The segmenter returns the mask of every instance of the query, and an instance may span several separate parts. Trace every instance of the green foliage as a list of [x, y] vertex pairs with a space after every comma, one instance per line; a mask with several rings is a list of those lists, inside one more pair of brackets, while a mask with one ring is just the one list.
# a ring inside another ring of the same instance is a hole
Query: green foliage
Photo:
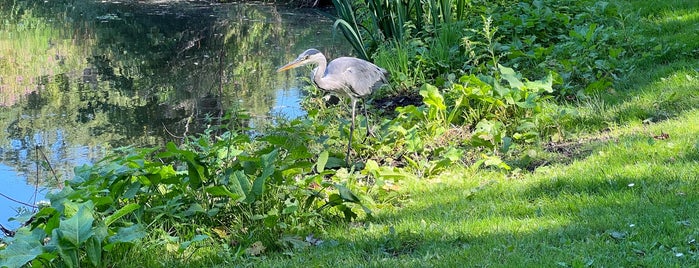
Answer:
[[370, 58], [365, 45], [365, 41], [362, 37], [359, 22], [355, 15], [354, 9], [351, 0], [332, 0], [338, 16], [335, 20], [333, 27], [334, 30], [340, 29], [344, 37], [347, 39], [354, 49], [359, 55], [359, 57], [367, 60]]
[[350, 220], [359, 216], [359, 212], [371, 214], [354, 186], [346, 186], [346, 175], [336, 175], [335, 164], [341, 160], [316, 146], [307, 146], [312, 134], [307, 125], [298, 120], [280, 126], [270, 133], [253, 138], [245, 134], [229, 131], [218, 137], [208, 133], [192, 138], [181, 146], [170, 143], [160, 153], [153, 149], [137, 150], [127, 149], [94, 165], [77, 168], [75, 178], [60, 191], [50, 195], [51, 205], [34, 214], [30, 225], [23, 227], [13, 239], [7, 241], [8, 246], [0, 252], [3, 256], [0, 266], [20, 266], [28, 262], [60, 262], [70, 268], [89, 264], [102, 267], [105, 254], [114, 250], [125, 250], [148, 234], [165, 230], [169, 235], [159, 237], [165, 245], [176, 240], [178, 252], [183, 253], [216, 239], [247, 246], [259, 241], [269, 249], [288, 247], [282, 240], [287, 235], [305, 235], [319, 231], [335, 216]]
[[496, 2], [434, 0], [430, 1], [346, 1], [336, 7], [343, 18], [350, 16], [353, 22], [345, 25], [352, 28], [350, 43], [355, 44], [355, 51], [361, 44], [360, 56], [373, 58], [375, 62], [392, 73], [398, 89], [394, 94], [404, 94], [411, 91], [416, 92], [424, 82], [442, 86], [453, 78], [468, 74], [496, 74], [498, 65], [511, 66], [520, 70], [528, 77], [537, 77], [550, 72], [554, 73], [558, 88], [554, 95], [560, 100], [583, 99], [590, 95], [610, 90], [621, 74], [634, 70], [638, 62], [653, 58], [666, 58], [673, 47], [654, 44], [643, 38], [633, 38], [641, 31], [632, 22], [638, 19], [635, 15], [621, 13], [617, 4], [604, 1], [562, 1], [538, 0], [530, 3], [506, 0]]
[[[420, 91], [425, 106], [420, 107], [410, 106], [398, 108], [399, 116], [393, 120], [395, 125], [390, 129], [394, 134], [405, 138], [406, 150], [413, 153], [421, 153], [426, 146], [423, 140], [434, 140], [438, 137], [443, 137], [447, 130], [463, 126], [470, 126], [472, 130], [469, 138], [459, 137], [456, 142], [489, 149], [491, 153], [506, 153], [516, 144], [530, 143], [539, 140], [539, 134], [542, 127], [538, 125], [539, 117], [545, 109], [546, 101], [554, 91], [552, 74], [541, 80], [531, 81], [521, 78], [521, 75], [510, 68], [499, 66], [499, 79], [489, 76], [464, 75], [443, 92], [433, 85], [425, 84]], [[420, 166], [417, 162], [414, 166]]]

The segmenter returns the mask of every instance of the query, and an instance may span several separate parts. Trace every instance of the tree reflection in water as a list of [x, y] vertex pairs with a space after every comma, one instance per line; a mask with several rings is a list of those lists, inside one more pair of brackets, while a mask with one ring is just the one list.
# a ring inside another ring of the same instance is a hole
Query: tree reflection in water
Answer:
[[[264, 125], [272, 107], [293, 105], [298, 96], [296, 76], [275, 73], [276, 68], [308, 47], [324, 48], [326, 53], [332, 56], [350, 51], [341, 38], [332, 36], [330, 22], [308, 10], [295, 10], [264, 4], [213, 4], [176, 1], [165, 4], [161, 2], [149, 4], [143, 1], [107, 2], [62, 0], [48, 2], [30, 0], [0, 6], [0, 16], [5, 20], [0, 28], [0, 129], [0, 181], [14, 186], [0, 192], [25, 202], [32, 202], [33, 184], [38, 180], [41, 185], [56, 184], [41, 153], [62, 180], [69, 177], [74, 166], [97, 161], [109, 149], [122, 146], [156, 146], [203, 130], [208, 123], [205, 118], [215, 118], [234, 108], [241, 108], [250, 112], [254, 121], [241, 124]], [[0, 197], [0, 224], [15, 213], [7, 207], [19, 206]]]

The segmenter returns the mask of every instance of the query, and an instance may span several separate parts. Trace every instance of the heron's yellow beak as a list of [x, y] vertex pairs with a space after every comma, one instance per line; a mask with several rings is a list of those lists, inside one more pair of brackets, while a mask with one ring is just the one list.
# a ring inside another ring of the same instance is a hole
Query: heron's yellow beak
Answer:
[[301, 61], [295, 60], [297, 61], [294, 61], [277, 69], [277, 72], [280, 72], [295, 68], [299, 66], [300, 66]]

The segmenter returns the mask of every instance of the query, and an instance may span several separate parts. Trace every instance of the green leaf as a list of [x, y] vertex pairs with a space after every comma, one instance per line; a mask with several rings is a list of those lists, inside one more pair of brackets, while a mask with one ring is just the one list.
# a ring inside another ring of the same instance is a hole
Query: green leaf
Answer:
[[254, 199], [262, 195], [264, 191], [265, 187], [265, 183], [268, 176], [261, 176], [257, 178], [256, 178], [252, 185], [251, 196]]
[[[493, 90], [497, 93], [499, 97], [502, 97], [507, 99], [508, 103], [512, 103], [514, 101], [513, 100], [510, 94], [511, 91], [510, 88], [505, 87], [501, 85], [498, 81], [493, 81]], [[489, 102], [496, 103], [497, 105], [497, 99], [493, 100], [490, 100], [486, 98], [482, 98], [485, 100]]]
[[78, 251], [75, 247], [71, 246], [59, 246], [58, 251], [58, 252], [61, 257], [64, 264], [68, 267], [77, 267], [79, 263], [78, 255]]
[[236, 202], [241, 202], [246, 199], [247, 194], [250, 189], [250, 185], [247, 177], [243, 170], [237, 170], [232, 173], [229, 177], [229, 191], [238, 196], [238, 198], [232, 201]]
[[55, 208], [51, 207], [45, 207], [40, 210], [33, 216], [35, 219], [31, 224], [32, 229], [36, 228], [42, 223], [45, 225], [41, 228], [45, 231], [46, 235], [52, 234], [53, 229], [58, 228], [60, 223], [60, 215]]
[[597, 25], [596, 23], [591, 23], [593, 24], [590, 24], [585, 36], [585, 41], [589, 42], [593, 39], [595, 31], [596, 31]]
[[420, 94], [423, 98], [424, 103], [430, 106], [435, 107], [441, 111], [445, 110], [446, 108], [443, 97], [439, 91], [437, 87], [429, 84], [425, 84], [420, 91]]
[[128, 185], [128, 187], [121, 197], [128, 199], [134, 198], [137, 194], [138, 194], [141, 187], [142, 186], [140, 182], [136, 181], [134, 181]]
[[98, 221], [93, 228], [94, 233], [93, 237], [100, 241], [104, 241], [106, 239], [109, 234], [109, 230], [104, 221]]
[[87, 201], [87, 202], [79, 204], [77, 213], [71, 217], [65, 220], [62, 220], [58, 229], [64, 239], [74, 246], [79, 247], [93, 235], [92, 225], [94, 220], [92, 213], [94, 209], [91, 201]]
[[444, 99], [437, 87], [433, 86], [429, 84], [424, 84], [420, 91], [420, 95], [423, 97], [423, 101], [429, 108], [428, 112], [429, 116], [429, 119], [438, 120], [444, 120], [444, 113], [446, 109], [446, 105], [444, 103]]
[[85, 249], [87, 254], [87, 256], [92, 265], [97, 267], [100, 266], [101, 262], [101, 252], [102, 254], [101, 241], [94, 236], [87, 240], [87, 241]]
[[495, 167], [506, 170], [511, 170], [510, 166], [505, 163], [500, 157], [496, 156], [486, 156], [484, 155], [482, 160], [478, 160], [483, 162], [479, 163], [482, 164], [486, 166], [487, 167]]
[[118, 229], [116, 234], [112, 236], [108, 239], [110, 243], [128, 243], [145, 237], [146, 233], [142, 225], [138, 224], [135, 224], [129, 227], [122, 227]]
[[329, 154], [329, 152], [327, 151], [322, 151], [318, 157], [318, 159], [316, 165], [316, 169], [318, 173], [322, 173], [324, 170], [328, 160]]
[[337, 184], [334, 186], [338, 189], [340, 197], [345, 201], [355, 203], [360, 203], [360, 202], [359, 198], [355, 195], [346, 187], [343, 185]]
[[241, 196], [242, 195], [233, 193], [226, 188], [225, 186], [220, 185], [218, 186], [213, 186], [205, 188], [205, 191], [210, 194], [214, 196], [225, 196], [229, 197], [234, 200], [237, 200], [241, 198]]
[[537, 92], [544, 91], [550, 93], [554, 92], [553, 91], [553, 75], [550, 71], [548, 75], [545, 79], [533, 81], [526, 81], [525, 84], [526, 88], [532, 91]]
[[498, 65], [499, 70], [502, 77], [504, 79], [508, 82], [511, 88], [518, 88], [523, 89], [524, 85], [521, 81], [521, 79], [517, 73], [511, 68], [505, 67], [501, 65]]
[[206, 211], [200, 204], [196, 203], [192, 203], [187, 210], [182, 213], [186, 216], [190, 216], [194, 215], [198, 213], [206, 213]]
[[21, 267], [33, 260], [43, 252], [41, 242], [46, 235], [42, 229], [35, 229], [31, 231], [26, 227], [18, 229], [13, 238], [4, 238], [8, 244], [4, 250], [0, 250], [0, 267]]
[[252, 187], [250, 181], [245, 173], [241, 170], [234, 173], [234, 174], [238, 181], [240, 185], [241, 189], [245, 194], [245, 198], [244, 202], [249, 204], [250, 203], [254, 202], [255, 198], [255, 196], [251, 193]]
[[263, 194], [266, 180], [274, 173], [275, 169], [274, 162], [278, 154], [278, 150], [276, 149], [271, 152], [267, 154], [262, 155], [260, 158], [262, 163], [263, 171], [261, 175], [253, 182], [251, 193], [253, 194], [254, 198], [261, 196]]
[[120, 218], [131, 212], [132, 212], [137, 209], [140, 208], [140, 205], [133, 203], [131, 203], [121, 208], [112, 214], [106, 217], [104, 221], [105, 221], [106, 226], [109, 226], [114, 222]]
[[345, 205], [340, 205], [335, 207], [342, 212], [345, 217], [345, 218], [348, 222], [357, 217], [357, 214], [352, 211], [351, 208], [350, 208]]
[[539, 96], [535, 93], [532, 93], [527, 96], [527, 98], [522, 102], [517, 102], [516, 105], [521, 108], [526, 109], [531, 109], [536, 107], [537, 105], [536, 100], [538, 97]]
[[498, 121], [483, 120], [478, 123], [471, 139], [472, 145], [477, 146], [484, 146], [492, 148], [501, 142], [504, 135], [504, 125], [502, 122]]
[[284, 235], [279, 241], [283, 244], [286, 245], [290, 245], [293, 249], [297, 250], [309, 247], [312, 244], [303, 240], [301, 237], [288, 235]]
[[199, 163], [194, 159], [187, 159], [188, 175], [189, 175], [190, 183], [194, 188], [199, 188], [201, 185], [203, 180], [206, 178], [204, 174], [205, 174], [205, 170], [204, 166]]

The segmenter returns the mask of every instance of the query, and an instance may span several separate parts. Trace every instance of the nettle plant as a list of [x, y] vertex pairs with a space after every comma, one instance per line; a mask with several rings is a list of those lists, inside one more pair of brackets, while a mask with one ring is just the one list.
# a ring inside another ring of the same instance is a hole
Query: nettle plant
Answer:
[[[551, 74], [541, 80], [529, 81], [510, 68], [499, 65], [497, 76], [488, 76], [464, 75], [455, 82], [442, 90], [430, 84], [425, 84], [419, 92], [423, 98], [424, 106], [410, 106], [398, 108], [399, 114], [390, 130], [405, 139], [407, 157], [420, 153], [435, 154], [432, 158], [437, 159], [432, 165], [445, 166], [449, 163], [436, 164], [440, 161], [458, 162], [460, 152], [452, 150], [445, 150], [438, 144], [432, 148], [426, 145], [449, 136], [450, 130], [466, 127], [471, 131], [466, 135], [452, 135], [460, 147], [469, 146], [485, 149], [492, 156], [508, 152], [516, 143], [530, 143], [539, 139], [540, 131], [538, 117], [543, 111], [546, 100], [551, 98], [553, 91], [553, 75]], [[510, 168], [500, 161], [480, 161], [476, 164], [487, 164], [494, 163], [501, 168]]]
[[217, 136], [208, 133], [192, 138], [180, 146], [170, 142], [163, 151], [154, 149], [138, 150], [127, 149], [90, 166], [76, 168], [76, 176], [60, 191], [49, 194], [50, 204], [37, 212], [17, 219], [26, 224], [17, 231], [15, 236], [4, 239], [5, 247], [0, 249], [0, 267], [39, 266], [63, 265], [73, 267], [88, 265], [104, 267], [103, 254], [116, 250], [127, 250], [145, 236], [152, 237], [177, 253], [192, 252], [198, 247], [217, 241], [238, 245], [238, 252], [254, 244], [258, 255], [261, 248], [276, 249], [304, 246], [308, 242], [295, 236], [319, 232], [335, 216], [348, 219], [356, 218], [359, 213], [371, 213], [359, 200], [365, 198], [352, 193], [353, 186], [346, 186], [349, 175], [329, 168], [336, 167], [343, 161], [332, 156], [320, 146], [313, 146], [313, 130], [301, 121], [292, 121], [264, 135], [253, 138], [247, 134], [229, 131]]

